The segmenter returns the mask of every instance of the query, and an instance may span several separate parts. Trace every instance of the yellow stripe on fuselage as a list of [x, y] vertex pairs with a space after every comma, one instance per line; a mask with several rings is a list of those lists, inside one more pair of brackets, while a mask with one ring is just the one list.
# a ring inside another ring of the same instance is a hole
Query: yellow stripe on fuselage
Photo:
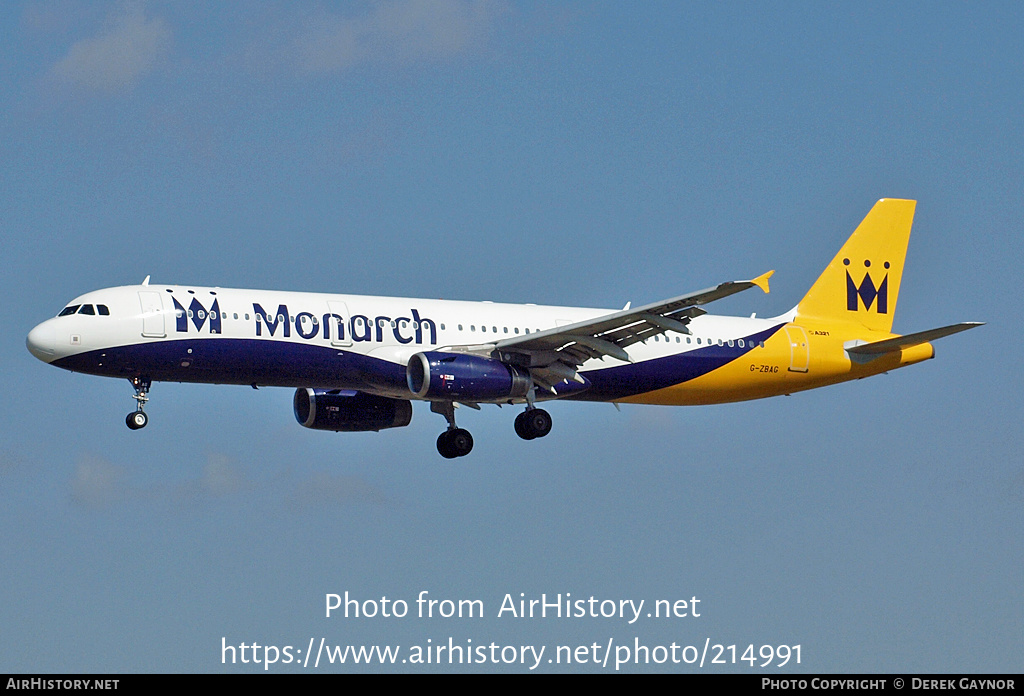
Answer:
[[855, 340], [870, 342], [893, 338], [895, 334], [869, 331], [852, 323], [832, 324], [804, 321], [799, 324], [789, 323], [766, 340], [763, 348], [757, 347], [725, 365], [697, 378], [673, 386], [618, 400], [624, 403], [671, 405], [701, 405], [741, 401], [786, 394], [873, 375], [932, 358], [935, 354], [931, 344], [925, 343], [904, 350], [887, 353], [865, 363], [852, 362], [843, 344]]

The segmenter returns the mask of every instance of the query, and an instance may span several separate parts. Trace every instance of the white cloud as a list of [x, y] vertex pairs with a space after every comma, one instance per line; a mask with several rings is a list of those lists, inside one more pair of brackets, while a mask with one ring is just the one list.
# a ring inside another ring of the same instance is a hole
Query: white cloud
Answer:
[[132, 7], [113, 19], [106, 30], [99, 35], [73, 44], [65, 57], [52, 67], [51, 74], [60, 81], [93, 89], [110, 92], [129, 89], [135, 86], [143, 76], [152, 70], [160, 59], [170, 48], [172, 32], [167, 23], [161, 18], [147, 19], [140, 8]]
[[[226, 455], [211, 453], [198, 476], [177, 482], [163, 481], [147, 486], [132, 484], [129, 469], [99, 457], [83, 457], [76, 466], [70, 482], [72, 501], [87, 508], [103, 509], [134, 501], [142, 501], [147, 504], [173, 507], [203, 505], [224, 500], [240, 500], [251, 501], [268, 499], [272, 507], [281, 504], [291, 507], [303, 508], [311, 506], [343, 506], [359, 503], [379, 505], [388, 503], [385, 493], [362, 477], [320, 472], [304, 472], [298, 475], [290, 471], [270, 478], [252, 479], [247, 474], [248, 467], [240, 466]], [[0, 456], [0, 474], [4, 460]]]
[[[198, 478], [186, 481], [172, 488], [169, 493], [169, 498], [179, 501], [219, 498], [256, 489], [255, 484], [247, 478], [244, 472], [227, 456], [220, 454], [208, 454], [207, 462]], [[157, 495], [157, 490], [151, 492]]]
[[213, 495], [224, 495], [246, 490], [251, 488], [251, 484], [240, 470], [225, 455], [211, 454], [208, 458], [207, 464], [204, 468], [200, 483], [203, 490]]
[[123, 469], [105, 460], [97, 458], [87, 458], [77, 464], [71, 483], [71, 496], [73, 500], [87, 507], [102, 508], [124, 500], [129, 494], [129, 490], [125, 482]]
[[498, 8], [496, 0], [395, 0], [375, 4], [371, 13], [356, 17], [323, 16], [298, 42], [299, 59], [303, 67], [314, 72], [341, 71], [366, 62], [406, 62], [444, 59], [466, 51], [482, 43], [491, 27]]
[[307, 480], [299, 481], [295, 487], [291, 500], [298, 507], [305, 507], [309, 505], [345, 505], [353, 503], [385, 504], [388, 500], [384, 493], [361, 477], [320, 472], [313, 472]]

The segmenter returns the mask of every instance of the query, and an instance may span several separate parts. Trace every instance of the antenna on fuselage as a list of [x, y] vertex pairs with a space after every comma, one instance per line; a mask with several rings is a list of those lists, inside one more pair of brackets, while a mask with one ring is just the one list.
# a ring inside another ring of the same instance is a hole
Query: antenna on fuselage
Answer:
[[149, 284], [150, 279], [150, 275], [147, 275], [140, 285], [144, 286], [148, 286]]

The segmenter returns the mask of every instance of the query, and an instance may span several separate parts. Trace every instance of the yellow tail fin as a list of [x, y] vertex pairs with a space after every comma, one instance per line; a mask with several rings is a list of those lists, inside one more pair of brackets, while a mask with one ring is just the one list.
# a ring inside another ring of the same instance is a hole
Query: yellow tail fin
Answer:
[[845, 320], [859, 323], [870, 330], [890, 332], [896, 305], [916, 203], [912, 200], [883, 199], [878, 201], [797, 306], [797, 317], [830, 320]]

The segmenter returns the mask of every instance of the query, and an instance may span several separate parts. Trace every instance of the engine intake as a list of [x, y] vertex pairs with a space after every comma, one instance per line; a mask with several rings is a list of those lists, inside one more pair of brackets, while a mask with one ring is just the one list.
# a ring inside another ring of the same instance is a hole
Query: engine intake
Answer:
[[411, 392], [420, 398], [477, 401], [495, 401], [524, 397], [534, 385], [528, 371], [491, 358], [468, 354], [439, 352], [423, 352], [413, 355], [407, 366], [407, 383]]
[[330, 391], [306, 388], [298, 388], [293, 399], [294, 414], [299, 424], [311, 429], [347, 432], [377, 431], [388, 428], [409, 426], [412, 418], [412, 405], [409, 400], [388, 398], [349, 390], [334, 390]]

